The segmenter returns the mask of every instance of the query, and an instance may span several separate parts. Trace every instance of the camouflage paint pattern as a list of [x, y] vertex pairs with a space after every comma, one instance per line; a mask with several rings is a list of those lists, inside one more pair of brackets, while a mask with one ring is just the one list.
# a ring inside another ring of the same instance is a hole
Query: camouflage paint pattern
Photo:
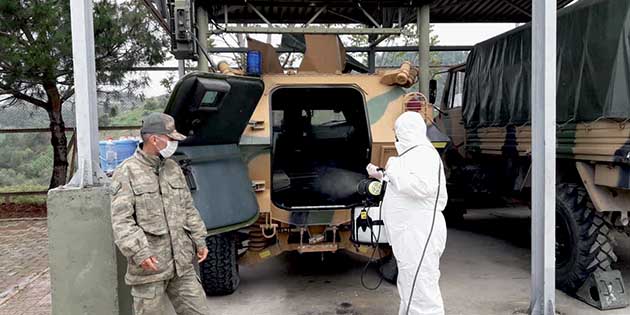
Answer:
[[[572, 122], [557, 125], [557, 158], [559, 163], [564, 163], [574, 168], [577, 161], [586, 162], [594, 178], [582, 178], [583, 182], [592, 180], [595, 185], [607, 187], [608, 191], [594, 188], [588, 191], [598, 211], [630, 211], [630, 204], [620, 208], [621, 201], [630, 198], [630, 120], [622, 121], [602, 118], [591, 122], [576, 123]], [[498, 158], [505, 161], [531, 157], [531, 125], [482, 126], [466, 128], [462, 119], [462, 107], [449, 108], [450, 78], [447, 82], [441, 108], [449, 116], [439, 115], [436, 122], [453, 140], [458, 152], [464, 159], [477, 157]], [[460, 66], [450, 69], [449, 78], [465, 70], [465, 66]], [[517, 176], [518, 171], [512, 174], [505, 174], [505, 176]]]
[[[570, 124], [557, 127], [557, 158], [562, 159], [582, 160], [599, 162], [630, 163], [630, 144], [630, 124], [617, 122], [610, 120], [601, 120], [596, 122], [588, 123]], [[483, 154], [502, 155], [506, 150], [517, 152], [519, 156], [528, 156], [531, 152], [531, 129], [530, 125], [522, 126], [510, 126], [501, 127], [491, 127], [472, 129], [468, 129], [466, 135], [466, 150]]]
[[[275, 206], [271, 199], [271, 124], [270, 97], [274, 90], [280, 87], [299, 86], [313, 86], [350, 87], [359, 90], [363, 95], [371, 130], [372, 146], [371, 162], [378, 165], [384, 165], [389, 157], [397, 154], [394, 144], [394, 121], [405, 110], [403, 102], [404, 90], [398, 86], [389, 86], [380, 83], [381, 75], [323, 74], [299, 74], [295, 75], [262, 75], [265, 86], [265, 90], [250, 120], [252, 124], [244, 131], [240, 144], [243, 155], [248, 164], [250, 179], [255, 182], [265, 182], [265, 187], [256, 193], [261, 215], [271, 224], [276, 224], [282, 228], [306, 226], [311, 230], [323, 230], [349, 224], [351, 219], [351, 209], [307, 211], [289, 211]], [[285, 242], [283, 246], [272, 246], [258, 253], [248, 253], [244, 260], [248, 261], [268, 258], [287, 250], [301, 250], [294, 245]], [[341, 243], [334, 248], [349, 249], [354, 246], [349, 243], [349, 238], [340, 232]], [[288, 238], [287, 232], [278, 232], [279, 244]], [[358, 246], [357, 253], [361, 255], [369, 255], [368, 250]], [[327, 250], [322, 246], [322, 251]]]
[[[630, 189], [630, 118], [623, 121], [601, 118], [594, 121], [578, 123], [572, 122], [557, 125], [557, 157], [559, 161], [568, 161], [572, 163], [583, 161], [596, 165], [594, 169], [596, 184], [611, 188]], [[479, 154], [497, 157], [529, 157], [531, 153], [531, 125], [481, 126], [465, 129], [461, 107], [451, 108], [449, 99], [451, 77], [455, 76], [458, 72], [465, 72], [466, 65], [460, 65], [449, 69], [449, 78], [446, 82], [440, 108], [449, 116], [440, 115], [436, 118], [438, 126], [450, 136], [462, 157]]]

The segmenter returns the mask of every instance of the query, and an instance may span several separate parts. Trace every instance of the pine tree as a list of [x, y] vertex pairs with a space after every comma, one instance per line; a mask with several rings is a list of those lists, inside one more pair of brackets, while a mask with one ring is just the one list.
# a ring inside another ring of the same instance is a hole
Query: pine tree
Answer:
[[[65, 184], [68, 164], [67, 157], [67, 139], [64, 131], [65, 125], [62, 115], [62, 107], [74, 94], [74, 85], [72, 55], [72, 45], [69, 0], [0, 0], [0, 107], [23, 106], [25, 101], [34, 105], [48, 113], [54, 160], [50, 188]], [[136, 65], [153, 65], [162, 63], [166, 59], [167, 37], [151, 19], [147, 9], [143, 6], [141, 1], [133, 1], [118, 3], [114, 0], [96, 0], [94, 4], [94, 22], [95, 52], [97, 75], [97, 84], [115, 86], [123, 84], [126, 72]]]

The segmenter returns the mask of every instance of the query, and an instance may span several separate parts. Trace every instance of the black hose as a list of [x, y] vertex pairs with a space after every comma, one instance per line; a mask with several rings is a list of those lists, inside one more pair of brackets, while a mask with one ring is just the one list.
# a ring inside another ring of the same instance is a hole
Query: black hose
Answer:
[[[371, 244], [374, 248], [374, 249], [368, 261], [364, 267], [361, 274], [361, 283], [364, 288], [368, 290], [376, 290], [380, 287], [383, 282], [384, 278], [382, 274], [379, 274], [379, 279], [377, 284], [373, 287], [369, 287], [365, 284], [365, 280], [364, 278], [371, 263], [373, 263], [375, 254], [379, 249], [380, 242], [380, 237], [383, 232], [384, 224], [380, 226], [378, 235], [375, 238], [373, 224], [370, 224], [371, 240]], [[381, 200], [379, 207], [379, 216], [378, 220], [382, 222], [382, 211], [383, 201]], [[379, 252], [379, 260], [382, 259], [380, 251]], [[376, 244], [372, 241], [376, 238]], [[381, 169], [379, 171], [383, 172], [385, 170]]]
[[439, 199], [440, 194], [441, 182], [441, 171], [442, 163], [440, 158], [439, 162], [438, 173], [438, 188], [434, 208], [431, 227], [425, 245], [423, 249], [422, 255], [417, 268], [412, 285], [410, 295], [405, 314], [408, 315], [410, 308], [413, 295], [415, 290], [415, 286], [423, 260], [425, 256], [426, 251], [434, 229], [435, 220], [437, 211], [437, 207]]

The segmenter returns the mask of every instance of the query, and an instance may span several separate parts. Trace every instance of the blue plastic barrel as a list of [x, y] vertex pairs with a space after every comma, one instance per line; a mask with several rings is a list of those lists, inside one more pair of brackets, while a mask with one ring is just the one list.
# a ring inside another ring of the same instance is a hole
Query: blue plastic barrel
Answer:
[[113, 141], [115, 142], [115, 146], [118, 156], [117, 165], [129, 157], [133, 155], [138, 145], [139, 140], [127, 139], [124, 139], [120, 140]]
[[247, 53], [247, 74], [250, 75], [260, 75], [261, 73], [261, 69], [262, 59], [260, 51], [256, 50], [249, 50]]
[[101, 169], [107, 173], [111, 173], [117, 166], [134, 153], [139, 142], [138, 140], [128, 139], [122, 139], [124, 140], [119, 140], [99, 141], [99, 157]]

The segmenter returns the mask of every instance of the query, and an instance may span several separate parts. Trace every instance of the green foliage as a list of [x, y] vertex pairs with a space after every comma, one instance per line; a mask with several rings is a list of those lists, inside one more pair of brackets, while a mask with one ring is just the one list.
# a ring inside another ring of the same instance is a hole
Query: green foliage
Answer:
[[161, 109], [163, 109], [163, 104], [158, 100], [154, 98], [150, 98], [152, 99], [146, 99], [144, 106], [144, 109], [148, 111], [155, 111]]
[[[31, 134], [0, 134], [0, 147], [4, 148], [0, 152], [0, 191], [17, 187], [14, 191], [19, 191], [23, 185], [36, 185], [45, 186], [52, 170], [52, 149], [50, 145], [50, 137], [47, 133]], [[163, 111], [169, 96], [167, 95], [150, 98], [146, 98], [143, 102], [133, 98], [127, 98], [123, 100], [128, 106], [117, 105], [110, 108], [116, 108], [119, 114], [109, 118], [110, 125], [119, 126], [136, 126], [140, 125], [143, 117], [150, 112], [155, 111], [159, 112]], [[104, 140], [110, 137], [114, 139], [125, 136], [136, 137], [139, 133], [138, 129], [126, 130], [100, 131], [100, 140]], [[12, 202], [36, 200], [42, 196], [11, 197]], [[67, 133], [70, 139], [71, 133]]]
[[118, 114], [118, 110], [116, 106], [112, 106], [110, 109], [109, 114], [110, 117], [116, 117]]
[[[72, 56], [72, 43], [70, 13], [70, 0], [0, 0], [0, 108], [15, 106], [25, 106], [30, 103], [48, 112], [59, 113], [52, 116], [56, 118], [50, 122], [53, 126], [62, 127], [62, 105], [74, 95], [74, 78]], [[101, 93], [114, 94], [132, 94], [148, 84], [148, 76], [125, 80], [126, 73], [135, 65], [155, 65], [165, 62], [168, 44], [168, 38], [151, 17], [149, 11], [141, 1], [95, 0], [93, 4], [94, 47], [98, 86], [109, 88]], [[66, 138], [53, 134], [57, 139], [51, 142], [60, 144], [54, 148], [54, 164], [64, 169], [65, 165], [60, 158], [66, 154], [65, 146]], [[20, 174], [28, 177], [40, 173], [36, 167], [25, 166], [13, 170], [18, 180]], [[56, 172], [50, 186], [62, 185], [65, 180], [65, 172]], [[13, 158], [20, 158], [30, 153], [26, 151], [14, 152]], [[107, 115], [98, 118], [101, 123], [107, 124], [109, 119]], [[110, 113], [112, 109], [108, 108], [105, 112]], [[37, 162], [44, 163], [45, 159]]]
[[159, 96], [150, 98], [146, 98], [143, 105], [130, 110], [118, 113], [115, 117], [110, 117], [110, 125], [115, 126], [136, 126], [141, 125], [143, 117], [152, 112], [161, 112], [165, 110], [166, 104], [168, 100], [168, 95]]
[[8, 168], [3, 168], [1, 169], [0, 170], [0, 187], [10, 186], [14, 186], [17, 183], [22, 183], [29, 182], [24, 174], [19, 174], [16, 170]]
[[150, 112], [143, 108], [138, 108], [122, 113], [116, 117], [112, 118], [111, 125], [115, 126], [119, 126], [138, 125], [141, 123], [143, 117]]
[[49, 175], [52, 170], [52, 162], [53, 156], [50, 144], [50, 135], [41, 133], [26, 133], [24, 134], [5, 134], [0, 136], [0, 147], [4, 148], [0, 152], [0, 189], [20, 185], [46, 185], [49, 180]]
[[[70, 29], [70, 17], [69, 0], [1, 0], [0, 6], [0, 51], [3, 61], [0, 65], [0, 91], [22, 93], [46, 103], [44, 85], [49, 84], [57, 87], [65, 99], [73, 93], [72, 87], [74, 82], [72, 67], [72, 41]], [[162, 63], [166, 58], [167, 38], [152, 20], [146, 8], [140, 1], [119, 2], [110, 0], [101, 0], [94, 3], [94, 32], [97, 75], [98, 84], [123, 85], [126, 71], [137, 64], [152, 65]]]
[[175, 77], [171, 72], [171, 74], [161, 80], [160, 83], [161, 86], [164, 87], [167, 92], [167, 94], [171, 94], [172, 92], [172, 88], [175, 84]]
[[[8, 187], [0, 187], [0, 192], [10, 192], [41, 191], [45, 191], [48, 187], [45, 185], [23, 184], [19, 185], [15, 185]], [[10, 198], [10, 202], [22, 204], [44, 204], [46, 201], [46, 195], [34, 195], [30, 196], [14, 196]], [[4, 202], [4, 200], [0, 200], [0, 202]]]

